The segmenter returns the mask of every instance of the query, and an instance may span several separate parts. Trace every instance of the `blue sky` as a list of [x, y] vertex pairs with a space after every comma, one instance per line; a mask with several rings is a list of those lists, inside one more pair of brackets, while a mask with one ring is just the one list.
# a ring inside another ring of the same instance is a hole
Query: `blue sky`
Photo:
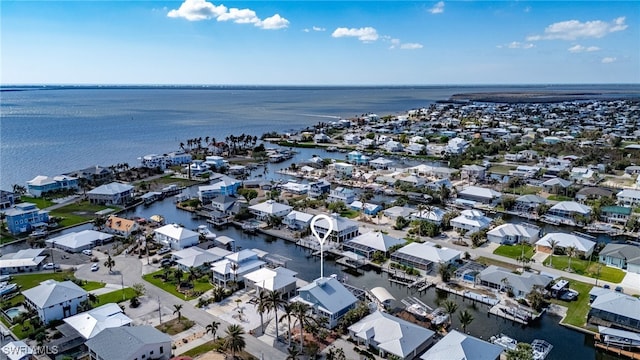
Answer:
[[164, 1], [22, 1], [3, 0], [0, 4], [1, 55], [0, 84], [186, 84], [291, 85], [420, 85], [467, 84], [628, 83], [640, 83], [640, 2], [634, 1], [352, 1], [208, 1], [202, 0]]

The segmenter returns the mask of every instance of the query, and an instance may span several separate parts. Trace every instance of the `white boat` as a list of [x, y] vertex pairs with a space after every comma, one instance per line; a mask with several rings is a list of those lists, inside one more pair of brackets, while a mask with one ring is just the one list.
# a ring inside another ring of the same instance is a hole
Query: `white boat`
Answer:
[[533, 356], [534, 360], [541, 360], [545, 359], [548, 354], [552, 349], [553, 347], [554, 346], [544, 340], [539, 339], [535, 339], [531, 344], [531, 345], [533, 349]]
[[13, 283], [9, 283], [3, 282], [1, 283], [0, 284], [0, 296], [3, 295], [7, 294], [17, 289], [17, 284]]
[[437, 326], [442, 324], [448, 321], [449, 317], [449, 316], [443, 308], [437, 308], [430, 314], [431, 322], [431, 323]]
[[198, 228], [198, 233], [202, 235], [207, 239], [205, 240], [212, 240], [216, 238], [216, 234], [210, 231], [206, 225], [199, 225]]
[[491, 343], [498, 345], [506, 349], [507, 350], [514, 350], [516, 347], [518, 342], [514, 339], [503, 334], [499, 334], [491, 337], [490, 340]]
[[419, 304], [411, 304], [410, 306], [405, 309], [409, 312], [420, 317], [426, 317], [428, 313], [427, 309]]

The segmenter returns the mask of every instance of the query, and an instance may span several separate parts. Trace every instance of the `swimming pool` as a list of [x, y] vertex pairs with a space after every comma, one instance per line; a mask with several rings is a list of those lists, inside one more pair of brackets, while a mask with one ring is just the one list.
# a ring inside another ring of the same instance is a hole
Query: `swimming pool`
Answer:
[[16, 307], [10, 308], [4, 311], [8, 318], [12, 320], [19, 314], [22, 312], [26, 311], [25, 310], [23, 306], [18, 306], [20, 307]]

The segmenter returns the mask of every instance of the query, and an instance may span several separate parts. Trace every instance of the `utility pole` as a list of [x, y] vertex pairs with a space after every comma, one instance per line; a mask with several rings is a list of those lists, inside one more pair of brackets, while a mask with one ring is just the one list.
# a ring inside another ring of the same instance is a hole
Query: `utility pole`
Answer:
[[158, 295], [158, 306], [159, 318], [160, 324], [162, 324], [162, 320], [161, 307], [160, 298]]

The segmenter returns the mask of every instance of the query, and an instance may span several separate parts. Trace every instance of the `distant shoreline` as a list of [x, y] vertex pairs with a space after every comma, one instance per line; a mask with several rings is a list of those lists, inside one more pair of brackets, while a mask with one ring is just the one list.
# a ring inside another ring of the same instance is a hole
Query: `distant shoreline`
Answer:
[[480, 102], [503, 103], [551, 103], [568, 101], [591, 100], [597, 99], [602, 100], [616, 100], [634, 98], [640, 98], [640, 94], [632, 94], [620, 92], [575, 92], [553, 91], [536, 91], [532, 92], [494, 92], [472, 93], [466, 93], [454, 94], [449, 99], [454, 102]]

